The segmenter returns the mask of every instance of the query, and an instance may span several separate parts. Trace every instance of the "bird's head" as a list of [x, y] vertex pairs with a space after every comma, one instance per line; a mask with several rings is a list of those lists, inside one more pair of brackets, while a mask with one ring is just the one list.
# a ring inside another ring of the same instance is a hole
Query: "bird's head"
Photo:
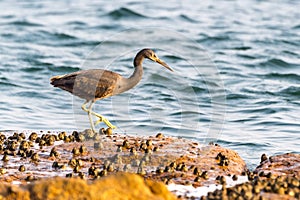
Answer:
[[144, 52], [145, 57], [153, 61], [158, 63], [166, 68], [171, 71], [172, 71], [174, 70], [165, 63], [165, 62], [158, 58], [158, 57], [153, 50], [149, 49], [145, 49], [143, 50]]

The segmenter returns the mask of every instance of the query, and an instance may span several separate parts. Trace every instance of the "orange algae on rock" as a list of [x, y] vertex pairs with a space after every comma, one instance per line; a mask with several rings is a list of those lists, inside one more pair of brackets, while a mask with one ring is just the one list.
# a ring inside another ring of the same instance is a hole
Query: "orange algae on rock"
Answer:
[[29, 185], [30, 197], [31, 199], [40, 200], [44, 199], [51, 200], [75, 199], [91, 199], [91, 196], [92, 197], [90, 192], [91, 186], [88, 185], [86, 181], [78, 178], [70, 179], [64, 178], [60, 178], [56, 177], [58, 178], [49, 179], [45, 179], [40, 181], [34, 182], [35, 183]]
[[19, 200], [17, 199], [24, 200], [30, 200], [30, 194], [28, 190], [25, 190], [17, 186], [6, 184], [0, 184], [0, 199], [11, 200]]
[[146, 183], [149, 187], [153, 194], [158, 195], [156, 196], [161, 196], [163, 200], [164, 199], [166, 200], [170, 200], [177, 199], [172, 195], [170, 195], [169, 191], [162, 182], [158, 182], [150, 180], [147, 180]]
[[135, 174], [120, 172], [89, 183], [85, 180], [77, 178], [63, 178], [59, 177], [37, 181], [25, 186], [3, 185], [0, 186], [0, 199], [11, 199], [22, 200], [20, 199], [29, 200], [62, 200], [69, 199], [76, 200], [82, 199], [105, 200], [109, 199], [112, 200], [141, 200], [145, 199], [158, 200], [173, 200], [177, 199], [172, 193], [168, 191], [165, 184], [149, 180], [145, 181], [141, 176]]
[[[177, 198], [173, 194], [168, 191], [164, 184], [158, 182], [152, 181], [146, 181], [140, 176], [136, 174], [133, 174], [120, 172], [114, 175], [109, 176], [98, 181], [94, 185], [94, 189], [95, 189], [93, 193], [94, 197], [100, 200], [110, 199], [117, 200], [126, 199], [139, 200], [143, 199], [162, 200], [174, 200]], [[96, 196], [100, 194], [99, 198]]]

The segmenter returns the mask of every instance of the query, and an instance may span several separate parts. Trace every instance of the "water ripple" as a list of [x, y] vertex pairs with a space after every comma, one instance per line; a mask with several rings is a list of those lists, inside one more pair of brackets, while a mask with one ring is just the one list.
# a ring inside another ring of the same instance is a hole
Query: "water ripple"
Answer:
[[80, 68], [79, 67], [63, 66], [56, 66], [50, 65], [52, 66], [48, 66], [48, 70], [52, 71], [50, 72], [70, 73], [80, 70]]
[[299, 66], [296, 64], [289, 63], [283, 60], [284, 59], [272, 58], [260, 63], [259, 65], [263, 67], [276, 68], [291, 68]]
[[108, 13], [109, 14], [106, 14], [114, 19], [119, 19], [126, 18], [124, 19], [130, 18], [134, 18], [135, 20], [141, 18], [145, 18], [147, 17], [143, 15], [130, 9], [125, 7], [121, 7], [121, 8], [114, 10]]
[[6, 24], [5, 25], [11, 26], [15, 26], [20, 27], [18, 26], [33, 27], [42, 27], [43, 25], [38, 23], [27, 21], [29, 20], [23, 20], [19, 21], [21, 20], [15, 20], [17, 21], [13, 21]]
[[188, 22], [194, 23], [198, 23], [198, 21], [196, 21], [196, 20], [192, 18], [187, 15], [183, 14], [182, 15], [181, 13], [180, 18]]
[[261, 75], [257, 75], [257, 76], [262, 78], [263, 79], [272, 79], [276, 80], [283, 81], [291, 83], [296, 83], [300, 84], [300, 75], [291, 73], [279, 73], [273, 72], [275, 73], [269, 73]]
[[274, 94], [275, 95], [279, 95], [294, 98], [292, 97], [299, 98], [300, 96], [300, 87], [294, 86], [290, 86], [288, 87], [283, 89]]

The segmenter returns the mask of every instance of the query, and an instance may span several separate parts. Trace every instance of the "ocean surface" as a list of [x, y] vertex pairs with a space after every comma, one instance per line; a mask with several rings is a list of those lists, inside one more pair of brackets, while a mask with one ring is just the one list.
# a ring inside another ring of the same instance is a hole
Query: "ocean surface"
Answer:
[[[159, 132], [169, 135], [179, 136], [205, 143], [212, 141], [237, 151], [246, 161], [249, 167], [253, 168], [259, 163], [261, 154], [265, 152], [268, 156], [289, 152], [300, 153], [300, 11], [300, 0], [243, 0], [199, 1], [193, 0], [179, 1], [135, 1], [131, 0], [117, 1], [34, 1], [0, 0], [0, 130], [82, 130], [89, 127], [87, 115], [79, 108], [84, 101], [67, 92], [51, 86], [49, 82], [50, 77], [84, 69], [101, 68], [115, 71], [127, 77], [133, 72], [133, 58], [139, 50], [146, 47], [154, 49], [159, 57], [174, 69], [173, 73], [150, 61], [144, 60], [144, 75], [142, 81], [134, 88], [123, 94], [99, 101], [94, 105], [94, 110], [106, 116], [113, 124], [118, 126], [116, 132], [132, 134], [153, 135]], [[101, 123], [97, 128], [106, 127]]]

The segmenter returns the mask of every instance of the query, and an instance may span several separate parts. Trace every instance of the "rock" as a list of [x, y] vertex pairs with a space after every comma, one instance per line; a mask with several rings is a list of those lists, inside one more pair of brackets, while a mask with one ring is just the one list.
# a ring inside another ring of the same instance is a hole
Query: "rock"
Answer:
[[267, 160], [263, 162], [256, 168], [254, 172], [258, 174], [263, 172], [265, 174], [271, 173], [275, 176], [279, 176], [283, 175], [294, 176], [298, 178], [300, 178], [300, 164], [299, 166], [300, 160], [300, 154], [285, 153], [287, 154], [272, 156]]
[[149, 199], [154, 200], [174, 200], [177, 198], [168, 191], [164, 184], [149, 180], [144, 180], [141, 176], [134, 174], [120, 172], [95, 181], [90, 184], [85, 180], [74, 178], [63, 178], [59, 177], [50, 179], [45, 179], [31, 183], [31, 184], [22, 186], [2, 185], [0, 187], [0, 198], [10, 199], [41, 200], [45, 199], [49, 200], [80, 199], [107, 200], [107, 199], [114, 200], [128, 199], [133, 200]]
[[101, 194], [101, 198], [97, 198], [100, 200], [113, 199], [111, 200], [124, 199], [140, 200], [142, 199], [165, 200], [174, 200], [177, 198], [172, 194], [170, 193], [163, 183], [153, 181], [149, 180], [145, 181], [140, 175], [133, 174], [121, 172], [114, 175], [110, 176], [98, 181], [94, 183], [94, 192], [93, 197], [96, 198]]
[[[97, 134], [98, 140], [88, 140], [93, 135], [87, 135], [84, 143], [78, 142], [80, 133], [75, 131], [71, 136], [64, 132], [56, 134], [49, 132], [39, 137], [33, 142], [28, 140], [28, 146], [22, 144], [5, 132], [2, 138], [1, 155], [7, 154], [12, 158], [2, 166], [0, 176], [0, 199], [112, 199], [138, 199], [169, 200], [176, 199], [172, 192], [184, 199], [199, 198], [187, 196], [189, 192], [180, 194], [176, 193], [176, 189], [169, 192], [164, 184], [174, 183], [178, 185], [184, 185], [198, 187], [213, 184], [222, 184], [224, 189], [213, 192], [209, 192], [207, 196], [200, 199], [212, 199], [221, 198], [234, 199], [243, 197], [250, 199], [300, 199], [300, 193], [300, 155], [291, 153], [269, 157], [262, 155], [260, 165], [251, 173], [242, 158], [235, 151], [224, 148], [217, 144], [202, 145], [195, 141], [162, 135], [154, 136], [134, 136], [118, 134], [108, 135]], [[242, 174], [244, 178], [249, 178], [248, 182], [229, 188], [230, 183], [226, 184], [228, 177], [234, 180], [241, 179], [237, 176]], [[45, 139], [55, 137], [56, 141], [41, 148], [33, 143], [39, 144], [38, 138]], [[29, 170], [19, 171], [20, 162]], [[34, 154], [38, 156], [38, 162], [34, 162], [30, 159]], [[51, 152], [56, 152], [57, 156], [51, 156]], [[79, 153], [74, 154], [74, 149], [78, 149]], [[96, 148], [96, 144], [101, 144], [101, 148]], [[18, 186], [6, 183], [18, 183]], [[74, 177], [67, 179], [61, 177]], [[123, 170], [131, 173], [120, 172]], [[3, 141], [9, 137], [9, 141]]]
[[[199, 147], [197, 143], [187, 143], [182, 146], [189, 146], [185, 152], [178, 156], [173, 158], [173, 160], [169, 160], [166, 164], [163, 172], [159, 173], [149, 173], [145, 176], [152, 179], [163, 181], [163, 180], [167, 180], [167, 183], [171, 181], [176, 184], [184, 185], [189, 184], [193, 185], [195, 187], [218, 183], [215, 179], [219, 176], [226, 176], [230, 174], [240, 175], [247, 170], [246, 165], [244, 161], [235, 151], [228, 149], [222, 147], [218, 145], [211, 145], [203, 147]], [[180, 149], [180, 146], [175, 147]]]
[[51, 200], [58, 199], [56, 200], [71, 199], [91, 199], [92, 197], [92, 185], [88, 185], [86, 181], [81, 179], [73, 178], [68, 179], [66, 178], [62, 178], [56, 177], [58, 178], [48, 179], [44, 179], [40, 181], [37, 181], [32, 183], [27, 187], [30, 193], [30, 199], [35, 200], [39, 200], [46, 199]]
[[[259, 177], [255, 180], [251, 181], [228, 188], [224, 187], [220, 190], [217, 190], [213, 192], [210, 192], [208, 196], [201, 198], [206, 200], [221, 199], [238, 199], [251, 200], [255, 199], [286, 200], [295, 200], [300, 198], [300, 191], [298, 187], [300, 183], [298, 179], [289, 177], [278, 177], [274, 179], [272, 178], [261, 178]], [[293, 186], [290, 184], [296, 184]], [[288, 186], [290, 187], [285, 187], [285, 185]]]
[[[190, 184], [196, 187], [211, 184], [217, 183], [216, 178], [219, 176], [226, 176], [230, 174], [240, 175], [247, 170], [246, 164], [243, 160], [235, 151], [224, 148], [216, 144], [204, 145], [197, 142], [182, 138], [166, 136], [160, 133], [155, 136], [134, 136], [119, 134], [116, 133], [111, 135], [97, 134], [98, 139], [96, 142], [95, 134], [88, 130], [81, 132], [75, 131], [71, 134], [64, 132], [47, 132], [47, 134], [28, 133], [27, 135], [34, 136], [41, 139], [56, 138], [52, 145], [45, 146], [41, 149], [31, 141], [23, 141], [23, 144], [31, 142], [26, 151], [19, 149], [14, 159], [10, 159], [1, 170], [0, 182], [10, 182], [17, 181], [25, 185], [29, 182], [52, 177], [80, 177], [92, 181], [103, 176], [113, 174], [124, 169], [128, 172], [144, 175], [144, 178], [160, 181], [166, 183], [174, 183], [183, 185]], [[19, 172], [19, 168], [20, 162], [30, 171]], [[78, 141], [80, 135], [84, 135], [86, 139], [83, 143]], [[114, 164], [107, 169], [105, 163], [109, 161]], [[15, 133], [5, 132], [3, 136], [9, 137]], [[7, 145], [4, 146], [5, 153], [9, 150]], [[24, 160], [24, 156], [34, 158]], [[92, 166], [93, 170], [88, 171]], [[18, 142], [14, 140], [10, 143]], [[3, 141], [5, 145], [8, 141]], [[71, 169], [74, 173], [69, 173]], [[40, 162], [31, 162], [35, 160]], [[22, 157], [21, 153], [25, 153]]]
[[28, 190], [23, 190], [23, 189], [19, 187], [14, 185], [4, 184], [0, 184], [0, 199], [14, 199], [18, 200], [19, 199], [26, 200], [30, 200], [30, 194]]

